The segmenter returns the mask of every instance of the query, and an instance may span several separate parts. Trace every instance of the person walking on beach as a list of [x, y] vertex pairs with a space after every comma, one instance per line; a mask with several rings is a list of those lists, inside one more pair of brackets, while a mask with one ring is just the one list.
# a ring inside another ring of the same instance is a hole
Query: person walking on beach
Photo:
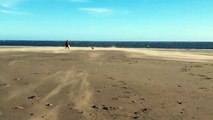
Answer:
[[65, 45], [65, 49], [67, 49], [68, 48], [69, 49], [70, 44], [69, 46], [69, 42], [70, 41], [66, 40]]

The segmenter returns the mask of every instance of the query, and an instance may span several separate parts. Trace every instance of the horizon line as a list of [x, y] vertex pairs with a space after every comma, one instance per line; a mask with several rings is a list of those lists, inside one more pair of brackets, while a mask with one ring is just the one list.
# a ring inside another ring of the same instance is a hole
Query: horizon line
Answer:
[[0, 39], [0, 41], [46, 41], [44, 42], [48, 41], [46, 42], [51, 41], [51, 42], [56, 41], [66, 41], [66, 40], [78, 42], [213, 42], [213, 40], [72, 40], [68, 39], [60, 40], [49, 40], [51, 39], [47, 40], [40, 40], [42, 39], [38, 40], [34, 39], [36, 40], [29, 39], [31, 40], [23, 39], [24, 40], [20, 39]]

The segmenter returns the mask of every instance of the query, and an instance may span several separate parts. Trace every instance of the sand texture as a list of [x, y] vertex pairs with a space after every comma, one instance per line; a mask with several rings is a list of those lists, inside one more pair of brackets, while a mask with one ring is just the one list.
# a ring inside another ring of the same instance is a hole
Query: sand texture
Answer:
[[194, 50], [144, 49], [130, 49], [108, 48], [96, 48], [93, 50], [90, 48], [72, 48], [68, 50], [58, 47], [0, 47], [0, 120], [114, 120], [129, 120], [133, 119], [144, 120], [213, 120], [213, 50]]

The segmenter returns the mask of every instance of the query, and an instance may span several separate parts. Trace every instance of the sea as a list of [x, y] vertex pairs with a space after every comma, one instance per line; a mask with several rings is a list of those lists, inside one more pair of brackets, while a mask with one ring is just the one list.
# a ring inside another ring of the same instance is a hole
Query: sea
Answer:
[[[109, 47], [128, 48], [159, 48], [178, 49], [213, 49], [213, 41], [211, 42], [174, 42], [156, 41], [151, 41], [147, 42], [143, 41], [70, 41], [70, 46], [73, 47]], [[65, 41], [60, 41], [62, 40], [56, 41], [51, 41], [29, 40], [0, 40], [0, 46], [31, 46], [40, 47], [44, 46], [55, 47], [65, 46]]]

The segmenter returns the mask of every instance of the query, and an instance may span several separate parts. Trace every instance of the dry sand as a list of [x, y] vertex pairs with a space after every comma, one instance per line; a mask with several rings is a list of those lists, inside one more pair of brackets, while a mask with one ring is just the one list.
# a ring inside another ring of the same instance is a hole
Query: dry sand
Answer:
[[65, 50], [64, 48], [48, 47], [0, 47], [0, 120], [84, 120], [109, 120], [113, 119], [124, 120], [134, 119], [149, 120], [213, 120], [213, 50], [179, 50], [157, 49], [129, 49], [107, 48], [96, 48], [93, 50], [90, 48], [71, 48], [71, 50]]

